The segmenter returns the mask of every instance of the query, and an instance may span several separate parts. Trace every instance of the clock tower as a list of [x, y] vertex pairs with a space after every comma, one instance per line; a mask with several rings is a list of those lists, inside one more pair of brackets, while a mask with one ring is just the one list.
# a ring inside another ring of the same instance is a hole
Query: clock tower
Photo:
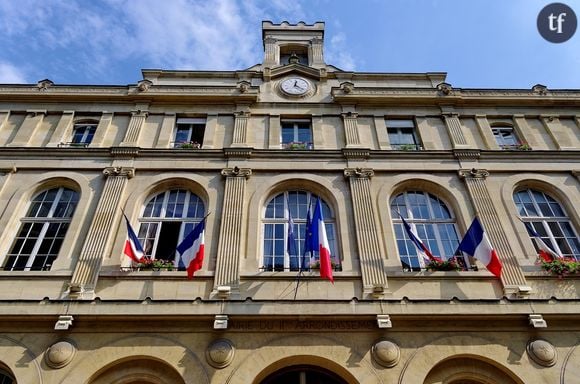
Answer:
[[280, 24], [275, 24], [269, 21], [262, 21], [262, 30], [264, 49], [264, 59], [263, 66], [271, 69], [290, 64], [299, 64], [317, 69], [325, 67], [323, 52], [324, 26], [324, 22], [316, 22], [311, 25], [300, 22], [296, 24], [290, 24], [285, 21]]

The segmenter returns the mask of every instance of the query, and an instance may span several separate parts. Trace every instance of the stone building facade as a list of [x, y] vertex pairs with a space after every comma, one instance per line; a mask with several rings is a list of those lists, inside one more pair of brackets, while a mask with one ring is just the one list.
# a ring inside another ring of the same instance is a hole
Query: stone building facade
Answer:
[[[35, 85], [0, 85], [0, 342], [0, 383], [227, 383], [231, 384], [320, 383], [374, 384], [379, 383], [580, 383], [580, 279], [572, 274], [560, 279], [537, 266], [537, 249], [523, 222], [529, 222], [548, 244], [568, 258], [580, 259], [580, 90], [552, 90], [538, 84], [531, 89], [458, 89], [445, 82], [445, 73], [365, 73], [344, 71], [324, 62], [324, 24], [263, 23], [264, 62], [239, 72], [143, 70], [143, 80], [129, 86], [76, 86], [55, 84], [47, 79]], [[475, 216], [479, 217], [504, 267], [500, 280], [476, 260], [457, 254], [460, 271], [430, 271], [407, 237], [399, 214], [406, 218], [435, 255], [451, 256]], [[133, 265], [123, 252], [127, 232], [123, 211], [151, 257], [173, 262], [177, 243], [207, 214], [203, 268], [190, 281], [182, 270], [146, 270]], [[315, 266], [316, 254], [301, 258], [307, 213], [317, 199], [321, 200], [334, 266], [334, 284], [320, 278]], [[296, 252], [288, 252], [289, 215], [293, 220]]]

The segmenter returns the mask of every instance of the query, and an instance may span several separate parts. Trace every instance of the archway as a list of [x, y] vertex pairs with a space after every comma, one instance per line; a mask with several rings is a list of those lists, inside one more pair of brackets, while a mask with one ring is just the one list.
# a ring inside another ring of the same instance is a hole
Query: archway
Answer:
[[473, 356], [457, 356], [446, 359], [434, 366], [429, 372], [423, 383], [424, 384], [493, 384], [497, 383], [514, 384], [523, 384], [518, 378], [497, 366]]
[[333, 372], [320, 367], [309, 365], [295, 365], [281, 369], [271, 374], [259, 383], [262, 384], [324, 384], [347, 384], [349, 383]]
[[89, 382], [92, 384], [185, 384], [184, 380], [176, 370], [167, 364], [157, 360], [146, 358], [137, 358], [114, 363], [97, 373], [94, 378]]

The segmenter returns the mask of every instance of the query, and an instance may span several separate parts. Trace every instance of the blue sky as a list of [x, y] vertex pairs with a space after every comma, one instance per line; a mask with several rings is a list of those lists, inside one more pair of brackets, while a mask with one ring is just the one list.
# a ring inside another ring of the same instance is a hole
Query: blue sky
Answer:
[[[193, 0], [0, 0], [0, 83], [34, 83], [47, 77], [57, 84], [133, 84], [142, 78], [140, 69], [239, 70], [262, 61], [261, 21], [326, 22], [325, 49], [326, 62], [347, 70], [367, 72], [448, 72], [447, 81], [457, 88], [530, 88], [539, 82], [553, 89], [580, 89], [580, 29], [567, 43], [549, 44], [536, 30], [536, 18], [541, 9], [552, 1], [530, 0], [305, 0], [214, 0], [199, 1]], [[565, 0], [565, 4], [570, 5], [580, 20], [580, 0]]]

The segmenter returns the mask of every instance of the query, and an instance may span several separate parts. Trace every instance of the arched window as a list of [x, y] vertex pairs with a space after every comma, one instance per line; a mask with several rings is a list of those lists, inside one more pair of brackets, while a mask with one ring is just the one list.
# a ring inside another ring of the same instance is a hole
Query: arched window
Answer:
[[[404, 270], [411, 271], [417, 271], [425, 267], [425, 261], [419, 255], [415, 246], [408, 236], [401, 219], [399, 213], [416, 232], [421, 240], [434, 256], [445, 258], [453, 257], [459, 243], [456, 228], [456, 221], [451, 212], [439, 198], [429, 193], [421, 191], [407, 191], [396, 196], [391, 202], [391, 216], [393, 221], [399, 254]], [[468, 259], [458, 255], [458, 262], [466, 269], [469, 265]]]
[[82, 146], [82, 145], [87, 146], [92, 142], [98, 123], [93, 121], [89, 121], [85, 122], [74, 123], [72, 142], [73, 145]]
[[[574, 229], [570, 220], [563, 208], [557, 201], [550, 196], [537, 190], [529, 189], [525, 189], [514, 193], [514, 199], [519, 215], [522, 220], [531, 224], [535, 230], [546, 243], [562, 255], [566, 257], [571, 257], [580, 260], [580, 244], [577, 233]], [[532, 241], [536, 247], [535, 241]]]
[[196, 195], [187, 190], [179, 189], [173, 189], [156, 194], [146, 204], [140, 219], [140, 226], [138, 236], [143, 247], [145, 256], [153, 258], [173, 261], [176, 255], [175, 251], [177, 246], [193, 229], [195, 225], [204, 217], [205, 209], [202, 200]]
[[[311, 219], [315, 207], [317, 196], [305, 191], [287, 191], [277, 195], [269, 201], [264, 210], [263, 223], [263, 260], [262, 269], [266, 271], [296, 271], [300, 269], [309, 269], [310, 265], [319, 258], [317, 246], [313, 253], [305, 252], [305, 240], [307, 217], [309, 211]], [[321, 199], [321, 207], [332, 258], [335, 268], [339, 268], [340, 260], [336, 252], [335, 221], [333, 213], [326, 202]], [[288, 235], [290, 216], [293, 222], [294, 245], [295, 249], [289, 248]]]
[[8, 255], [4, 270], [50, 270], [53, 262], [57, 257], [79, 199], [79, 194], [75, 191], [62, 187], [58, 187], [43, 191], [33, 198], [26, 216], [21, 219], [22, 224], [12, 247]]
[[11, 384], [15, 383], [15, 380], [14, 379], [7, 370], [3, 369], [1, 365], [0, 366], [0, 384]]

